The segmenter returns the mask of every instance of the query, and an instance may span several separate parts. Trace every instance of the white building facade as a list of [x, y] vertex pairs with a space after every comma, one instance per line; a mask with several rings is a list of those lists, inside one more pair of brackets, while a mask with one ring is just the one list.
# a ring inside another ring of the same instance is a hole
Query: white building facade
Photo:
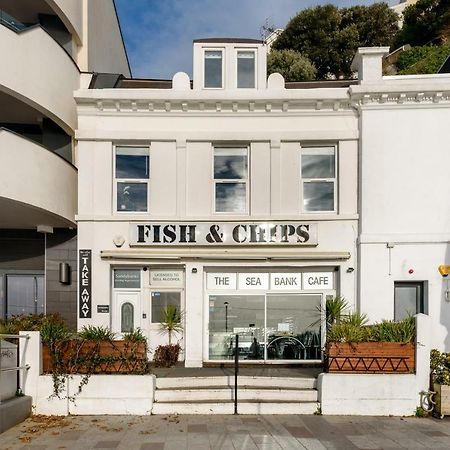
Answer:
[[[266, 75], [266, 48], [260, 40], [208, 39], [194, 42], [194, 65], [193, 84], [185, 73], [177, 73], [169, 84], [131, 80], [114, 89], [79, 89], [75, 95], [78, 107], [77, 151], [79, 164], [78, 221], [79, 275], [78, 327], [90, 324], [110, 326], [118, 335], [139, 327], [148, 337], [151, 350], [168, 340], [160, 328], [164, 308], [171, 304], [183, 311], [183, 330], [176, 337], [183, 349], [182, 356], [186, 366], [195, 367], [232, 360], [235, 333], [240, 335], [240, 357], [250, 363], [319, 362], [324, 338], [320, 317], [327, 297], [344, 296], [351, 307], [368, 313], [370, 320], [394, 319], [394, 281], [417, 281], [397, 269], [398, 259], [393, 259], [389, 275], [378, 262], [400, 246], [385, 246], [389, 233], [404, 233], [402, 222], [390, 230], [389, 209], [371, 209], [382, 194], [392, 202], [401, 183], [379, 185], [391, 147], [387, 145], [394, 121], [385, 117], [384, 107], [395, 109], [386, 90], [390, 81], [381, 79], [381, 49], [362, 51], [359, 60], [360, 85], [336, 87], [320, 83], [311, 85], [285, 84], [280, 74]], [[442, 229], [440, 248], [431, 244], [429, 261], [421, 263], [423, 287], [431, 297], [443, 283], [432, 263], [444, 264], [442, 250], [449, 248]], [[449, 114], [447, 90], [441, 89], [439, 95], [414, 97], [414, 109], [420, 110], [422, 98], [433, 115]], [[443, 222], [434, 224], [438, 228], [449, 224], [448, 205], [439, 209]], [[408, 143], [401, 145], [396, 163], [403, 162], [400, 152], [407, 152]], [[399, 316], [411, 306], [399, 300]], [[449, 180], [441, 179], [441, 189], [448, 190]], [[396, 210], [399, 219], [409, 222], [404, 212]], [[392, 208], [407, 208], [409, 201]], [[441, 294], [437, 302], [446, 306]], [[442, 77], [443, 89], [449, 81]]]

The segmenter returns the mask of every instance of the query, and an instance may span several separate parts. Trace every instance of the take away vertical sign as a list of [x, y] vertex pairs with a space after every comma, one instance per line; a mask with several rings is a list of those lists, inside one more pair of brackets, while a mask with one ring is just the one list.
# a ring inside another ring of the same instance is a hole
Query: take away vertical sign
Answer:
[[92, 314], [92, 250], [79, 250], [79, 318], [91, 318]]

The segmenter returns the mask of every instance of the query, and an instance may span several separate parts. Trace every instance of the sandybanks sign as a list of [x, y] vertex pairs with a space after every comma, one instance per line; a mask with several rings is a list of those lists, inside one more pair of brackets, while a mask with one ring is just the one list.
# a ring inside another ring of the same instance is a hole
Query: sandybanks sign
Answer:
[[268, 246], [272, 245], [285, 246], [316, 246], [318, 242], [317, 223], [294, 222], [284, 223], [250, 223], [228, 222], [202, 223], [154, 223], [130, 224], [130, 246], [194, 246]]

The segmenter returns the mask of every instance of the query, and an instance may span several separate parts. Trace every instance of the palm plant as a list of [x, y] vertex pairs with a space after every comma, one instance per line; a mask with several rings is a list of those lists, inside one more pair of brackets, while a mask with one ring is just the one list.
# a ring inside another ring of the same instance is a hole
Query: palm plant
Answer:
[[180, 332], [183, 330], [183, 326], [182, 322], [183, 314], [176, 306], [172, 305], [168, 305], [167, 307], [162, 309], [162, 315], [160, 324], [162, 332], [167, 332], [169, 339], [169, 345], [172, 345], [172, 337], [173, 333]]
[[314, 327], [321, 323], [323, 314], [325, 315], [326, 330], [329, 331], [334, 325], [338, 324], [347, 317], [348, 304], [344, 297], [337, 296], [335, 297], [328, 297], [326, 300], [325, 308], [320, 305], [317, 308], [320, 315], [319, 319], [309, 326]]

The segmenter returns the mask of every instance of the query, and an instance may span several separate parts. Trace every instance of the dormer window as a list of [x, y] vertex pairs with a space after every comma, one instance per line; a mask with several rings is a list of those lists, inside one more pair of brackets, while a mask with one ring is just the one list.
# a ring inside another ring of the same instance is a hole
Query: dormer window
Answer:
[[237, 88], [255, 88], [255, 51], [237, 51]]
[[223, 54], [222, 50], [207, 50], [204, 54], [204, 88], [223, 88]]

